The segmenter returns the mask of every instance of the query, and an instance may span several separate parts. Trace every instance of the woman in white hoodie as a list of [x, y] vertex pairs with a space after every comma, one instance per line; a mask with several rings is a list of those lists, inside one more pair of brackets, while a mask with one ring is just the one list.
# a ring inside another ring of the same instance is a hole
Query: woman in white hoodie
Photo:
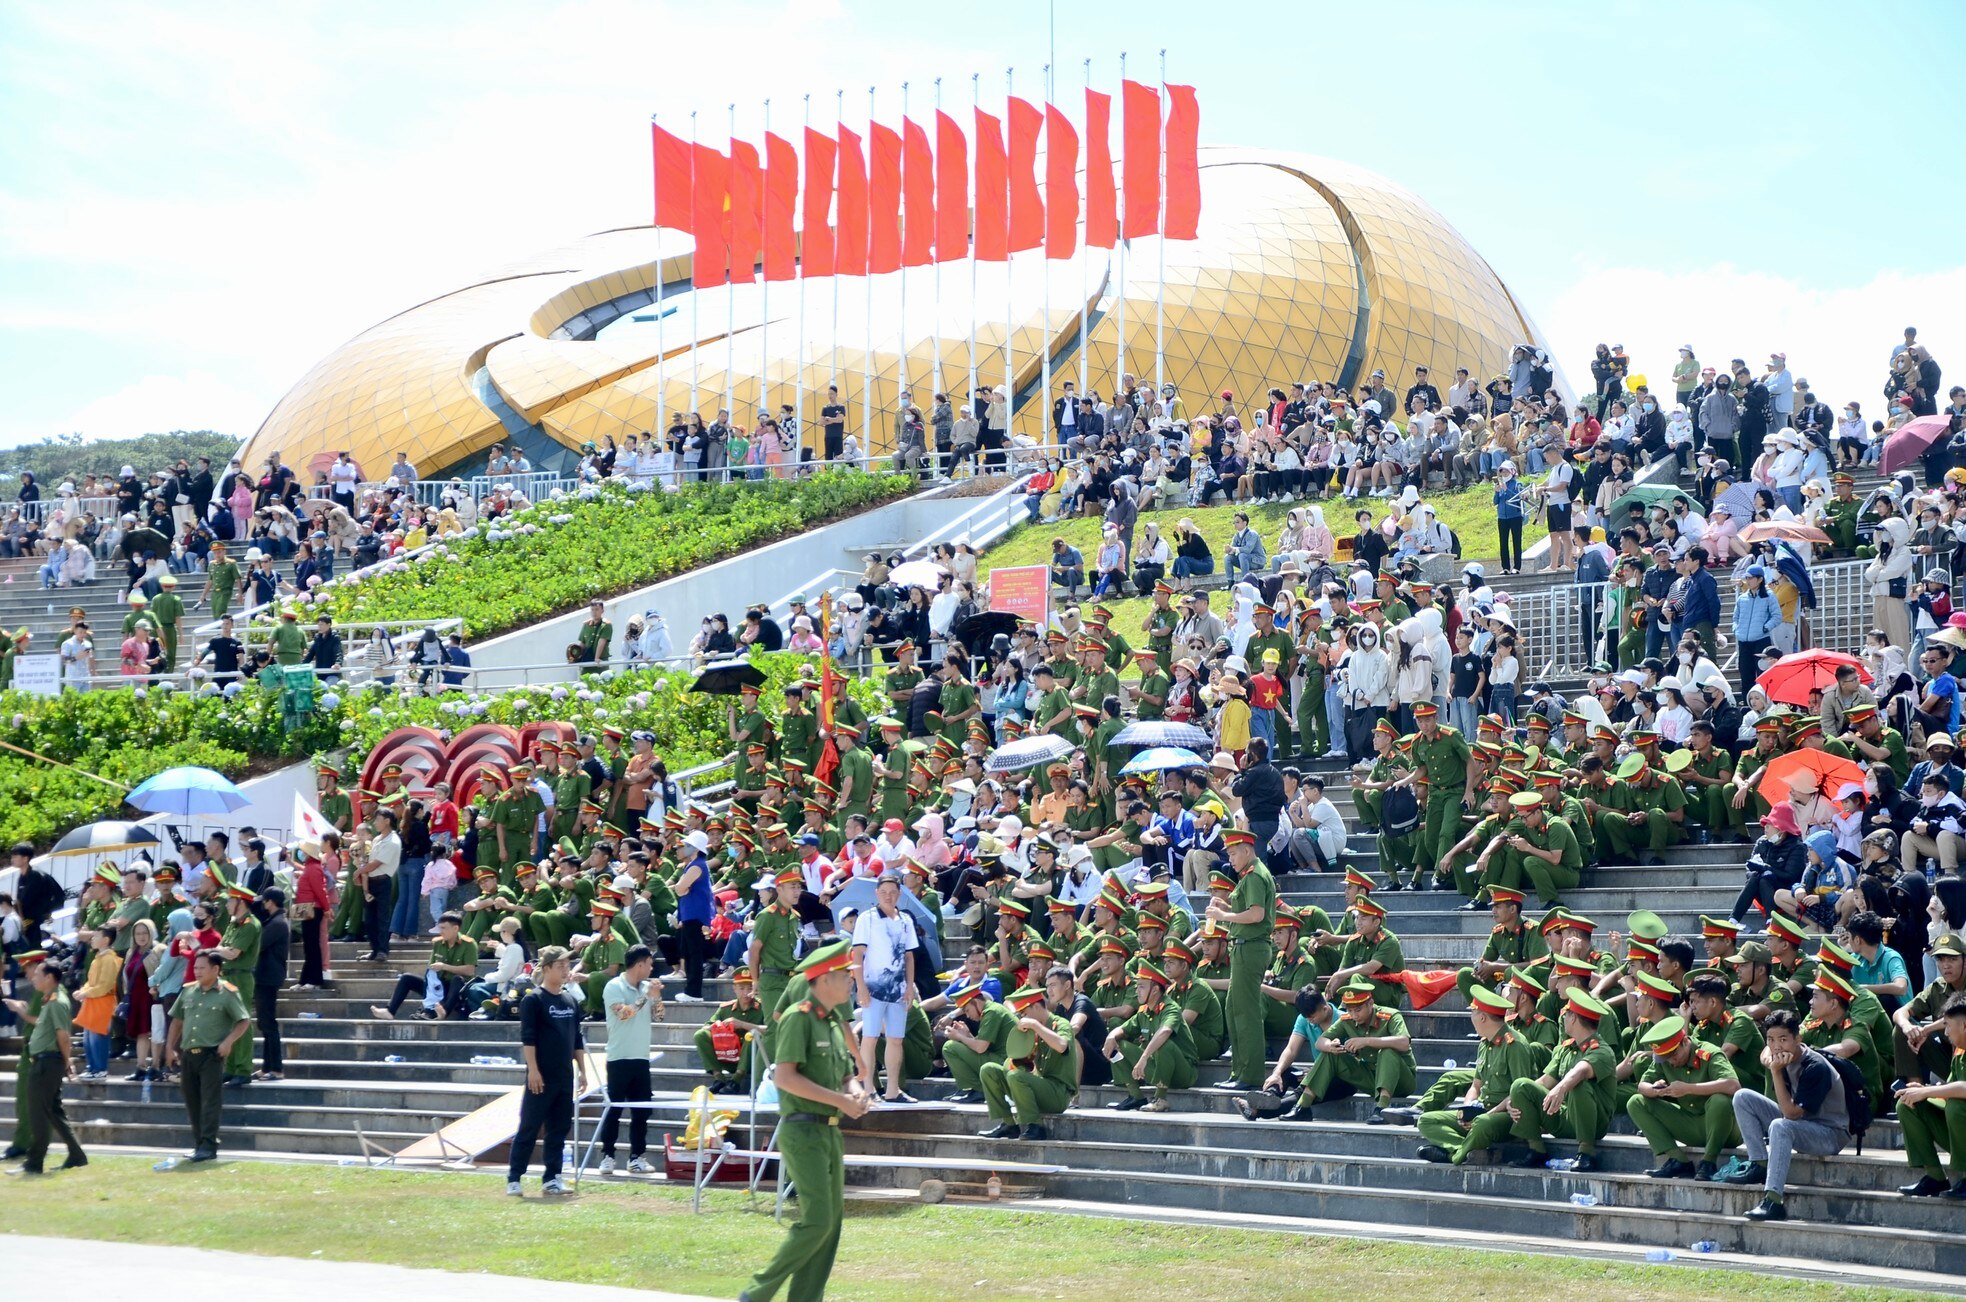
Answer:
[[1880, 555], [1867, 566], [1865, 574], [1873, 597], [1873, 627], [1884, 632], [1892, 645], [1908, 651], [1912, 642], [1906, 599], [1908, 587], [1907, 579], [1915, 559], [1909, 544], [1910, 526], [1901, 515], [1894, 513], [1878, 522], [1875, 535]]
[[1393, 699], [1394, 663], [1382, 646], [1378, 628], [1368, 623], [1356, 628], [1354, 646], [1341, 660], [1337, 671], [1345, 713], [1345, 726], [1348, 754], [1365, 755], [1369, 753], [1369, 735], [1380, 718], [1384, 717]]

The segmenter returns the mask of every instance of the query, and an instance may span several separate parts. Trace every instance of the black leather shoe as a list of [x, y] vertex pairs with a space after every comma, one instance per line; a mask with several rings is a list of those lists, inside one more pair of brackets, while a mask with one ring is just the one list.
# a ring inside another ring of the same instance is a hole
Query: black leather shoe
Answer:
[[1760, 1184], [1766, 1179], [1766, 1164], [1758, 1161], [1750, 1161], [1741, 1169], [1721, 1178], [1721, 1182], [1736, 1186], [1750, 1186]]
[[1416, 1154], [1422, 1160], [1430, 1163], [1441, 1164], [1450, 1163], [1452, 1159], [1451, 1154], [1442, 1147], [1429, 1143], [1419, 1147]]
[[1018, 1137], [1021, 1128], [1010, 1122], [1004, 1122], [981, 1133], [981, 1138], [996, 1139], [1004, 1139]]
[[1041, 1141], [1048, 1140], [1050, 1136], [1047, 1128], [1039, 1123], [1025, 1126], [1019, 1138], [1025, 1141]]
[[1144, 1097], [1128, 1096], [1111, 1105], [1112, 1110], [1123, 1111], [1121, 1112], [1138, 1110], [1144, 1107], [1147, 1101]]
[[1899, 1187], [1899, 1194], [1909, 1197], [1933, 1197], [1947, 1193], [1949, 1189], [1948, 1182], [1925, 1173], [1916, 1182]]
[[1573, 1160], [1572, 1171], [1589, 1173], [1601, 1171], [1600, 1159], [1593, 1153], [1589, 1154], [1581, 1153]]
[[1511, 1167], [1522, 1169], [1546, 1169], [1549, 1157], [1548, 1152], [1540, 1152], [1532, 1149], [1525, 1153], [1509, 1160], [1506, 1164]]
[[215, 1150], [199, 1148], [193, 1151], [186, 1161], [193, 1163], [216, 1161], [217, 1155]]
[[1694, 1179], [1699, 1182], [1713, 1182], [1717, 1169], [1716, 1163], [1710, 1160], [1703, 1159], [1697, 1165], [1694, 1175]]
[[1959, 1202], [1966, 1202], [1966, 1179], [1962, 1179], [1954, 1183], [1952, 1187], [1940, 1196], [1948, 1200]]
[[78, 1153], [68, 1157], [61, 1165], [59, 1169], [66, 1170], [89, 1166], [89, 1160], [85, 1154]]
[[950, 1096], [944, 1101], [951, 1104], [973, 1104], [983, 1102], [984, 1098], [980, 1091], [972, 1090], [964, 1090]]
[[1693, 1175], [1696, 1168], [1692, 1163], [1680, 1158], [1672, 1158], [1663, 1162], [1660, 1166], [1648, 1170], [1644, 1173], [1651, 1179], [1682, 1179]]
[[1371, 1124], [1390, 1124], [1410, 1126], [1416, 1124], [1421, 1112], [1420, 1108], [1407, 1106], [1381, 1108]]
[[1306, 1104], [1299, 1104], [1280, 1114], [1279, 1119], [1306, 1122], [1314, 1120], [1314, 1105]]
[[1760, 1203], [1745, 1215], [1748, 1220], [1760, 1222], [1771, 1221], [1785, 1221], [1788, 1216], [1785, 1205], [1781, 1198], [1772, 1194], [1764, 1195]]

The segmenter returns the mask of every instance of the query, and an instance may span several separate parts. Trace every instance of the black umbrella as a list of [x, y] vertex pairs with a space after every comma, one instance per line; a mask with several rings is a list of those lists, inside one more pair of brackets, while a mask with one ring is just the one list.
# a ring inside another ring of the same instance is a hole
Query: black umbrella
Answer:
[[1009, 636], [1014, 633], [1019, 619], [1012, 612], [996, 611], [986, 611], [974, 615], [963, 622], [957, 630], [957, 636], [964, 646], [974, 651], [986, 649], [997, 635]]
[[762, 687], [766, 681], [765, 673], [747, 660], [728, 660], [705, 665], [691, 689], [699, 693], [719, 695], [737, 695], [743, 686]]

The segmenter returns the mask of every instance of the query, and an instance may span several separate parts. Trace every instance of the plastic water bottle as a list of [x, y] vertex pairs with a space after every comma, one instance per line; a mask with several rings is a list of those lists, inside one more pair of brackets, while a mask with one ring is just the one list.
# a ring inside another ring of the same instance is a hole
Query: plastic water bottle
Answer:
[[1648, 1251], [1645, 1258], [1648, 1263], [1667, 1263], [1676, 1260], [1676, 1253], [1669, 1249], [1661, 1248], [1656, 1248]]
[[569, 1142], [563, 1145], [562, 1161], [564, 1166], [569, 1168], [573, 1166], [575, 1161], [575, 1156], [572, 1144]]
[[152, 1085], [148, 1077], [142, 1082], [140, 1094], [142, 1103], [149, 1104], [152, 1100]]
[[489, 1065], [492, 1061], [489, 1055], [473, 1055], [470, 1060], [471, 1065], [478, 1066], [482, 1066]]
[[1573, 1171], [1577, 1166], [1576, 1158], [1559, 1158], [1550, 1160], [1546, 1164], [1546, 1169], [1556, 1172], [1566, 1172]]
[[405, 1060], [402, 1055], [392, 1054], [385, 1057], [384, 1062], [391, 1064], [402, 1064]]
[[986, 1197], [991, 1201], [1000, 1200], [1002, 1193], [1002, 1182], [998, 1174], [993, 1172], [989, 1177], [985, 1186]]
[[1704, 1239], [1690, 1245], [1691, 1251], [1701, 1254], [1709, 1254], [1717, 1251], [1718, 1245], [1716, 1241], [1709, 1239]]
[[517, 1065], [517, 1060], [508, 1056], [492, 1056], [487, 1060], [491, 1065], [506, 1066]]
[[1587, 1193], [1575, 1193], [1570, 1196], [1571, 1203], [1580, 1207], [1590, 1207], [1598, 1205], [1599, 1201], [1594, 1195]]
[[318, 1011], [302, 1011], [298, 1015], [301, 1020], [318, 1020], [322, 1017]]
[[152, 1170], [158, 1172], [169, 1172], [175, 1169], [179, 1164], [180, 1159], [175, 1155], [166, 1158], [154, 1164]]
[[1444, 1069], [1451, 1070], [1458, 1068], [1458, 1061], [1452, 1058], [1444, 1059], [1443, 1065]]

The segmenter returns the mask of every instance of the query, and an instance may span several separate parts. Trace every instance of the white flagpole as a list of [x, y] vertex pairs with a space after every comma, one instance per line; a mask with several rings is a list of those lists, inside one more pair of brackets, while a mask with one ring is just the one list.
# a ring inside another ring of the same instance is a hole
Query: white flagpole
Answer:
[[[969, 312], [970, 326], [968, 346], [968, 382], [964, 403], [972, 406], [972, 415], [980, 424], [984, 413], [974, 411], [973, 406], [978, 386], [977, 359], [977, 318], [980, 306], [977, 296], [978, 280], [976, 248], [978, 230], [975, 217], [980, 209], [980, 191], [972, 198], [972, 217], [969, 253], [971, 288], [970, 308]], [[972, 74], [972, 123], [974, 124], [977, 110], [980, 106], [979, 94], [980, 74]], [[980, 157], [981, 140], [978, 136], [977, 152]], [[973, 157], [972, 168], [976, 161]]]
[[[723, 407], [734, 415], [734, 354], [735, 318], [734, 289], [736, 268], [732, 266], [726, 284], [726, 378]], [[735, 102], [728, 105], [729, 128], [729, 147], [731, 166], [735, 167]], [[734, 211], [728, 220], [735, 221]]]
[[[658, 439], [666, 439], [666, 414], [664, 368], [664, 333], [662, 297], [665, 277], [663, 265], [661, 228], [659, 221], [655, 228], [655, 267], [653, 297], [657, 329], [656, 399], [657, 415], [655, 434]], [[659, 214], [660, 173], [658, 165], [653, 167], [653, 180], [652, 191], [656, 196], [656, 206]], [[651, 115], [652, 125], [656, 120], [656, 115]]]
[[[900, 328], [896, 399], [896, 412], [902, 412], [909, 387], [906, 276], [907, 267], [906, 248], [911, 232], [904, 227], [902, 242], [903, 253], [898, 274]], [[907, 117], [909, 106], [909, 83], [904, 81], [902, 85], [902, 146], [901, 169], [902, 212], [907, 215], [908, 170], [908, 152], [906, 144]]]
[[[691, 292], [692, 320], [691, 339], [691, 413], [700, 413], [699, 382], [700, 322], [700, 293], [692, 283]], [[691, 110], [692, 167], [694, 166], [697, 135], [697, 111]], [[694, 232], [695, 249], [692, 266], [702, 253], [704, 236], [702, 232]]]
[[[832, 360], [830, 385], [837, 385], [840, 381], [841, 352], [839, 322], [839, 222], [836, 215], [834, 235], [834, 273], [830, 278], [832, 285]], [[836, 90], [836, 135], [844, 117], [844, 90]], [[836, 188], [835, 207], [838, 207], [837, 180], [839, 173], [839, 159], [844, 143], [839, 141], [836, 145]], [[824, 432], [822, 425], [819, 455], [823, 459], [825, 455]], [[840, 402], [842, 423], [845, 415], [845, 403]]]
[[[1007, 243], [1005, 259], [1006, 283], [1006, 316], [1004, 346], [1004, 385], [1006, 396], [1006, 426], [1003, 434], [1007, 445], [1014, 422], [1014, 370], [1013, 366], [1014, 296], [1014, 279], [1012, 275], [1011, 255]], [[1004, 114], [1006, 159], [1008, 155], [1011, 116], [1008, 102], [1014, 91], [1014, 68], [1006, 68], [1006, 109]], [[1006, 198], [1006, 221], [1009, 222], [1007, 193]]]
[[1158, 223], [1157, 254], [1158, 258], [1156, 303], [1155, 392], [1157, 397], [1165, 383], [1165, 325], [1164, 302], [1165, 280], [1165, 211], [1167, 200], [1167, 168], [1165, 52], [1163, 47], [1160, 51], [1160, 151], [1159, 155], [1161, 214]]
[[[769, 281], [768, 272], [760, 278], [761, 303], [760, 365], [757, 379], [755, 409], [769, 415], [767, 377], [770, 356], [768, 343], [769, 327]], [[769, 185], [769, 135], [771, 127], [770, 99], [766, 98], [763, 103], [765, 141], [763, 146], [765, 167], [761, 172], [761, 191], [759, 198], [761, 221], [761, 238], [763, 233], [763, 215], [769, 204], [767, 196]], [[737, 413], [732, 412], [732, 421], [738, 421]]]
[[[942, 262], [940, 243], [940, 222], [939, 213], [942, 197], [937, 193], [937, 207], [938, 214], [933, 253], [933, 281], [934, 315], [933, 333], [936, 340], [933, 365], [933, 383], [937, 392], [944, 392], [943, 360], [940, 328], [942, 317], [941, 307], [942, 297], [940, 270]], [[939, 125], [942, 108], [941, 91], [942, 79], [938, 76], [934, 81], [937, 134], [939, 146]], [[935, 156], [938, 175], [941, 161], [938, 151]]]
[[[874, 445], [874, 429], [872, 420], [874, 372], [873, 318], [872, 314], [874, 273], [870, 260], [865, 269], [865, 351], [863, 357], [863, 455], [871, 455]], [[873, 165], [872, 153], [875, 110], [875, 87], [870, 85], [868, 129], [865, 137], [867, 152], [866, 160], [870, 200]], [[868, 216], [868, 252], [871, 256], [873, 215], [870, 204]]]
[[[805, 401], [806, 293], [806, 262], [804, 242], [810, 238], [810, 232], [801, 227], [798, 263], [799, 289], [797, 343], [797, 353], [795, 363], [795, 420], [801, 444], [803, 446], [806, 417]], [[810, 128], [810, 92], [804, 95], [803, 127]], [[812, 183], [808, 159], [802, 166], [802, 185], [809, 187]], [[802, 139], [800, 145], [804, 149], [807, 143]], [[803, 190], [796, 194], [802, 198]], [[795, 459], [799, 453], [794, 449]]]
[[[1040, 246], [1039, 267], [1042, 275], [1041, 324], [1039, 335], [1041, 354], [1041, 399], [1038, 410], [1040, 429], [1038, 443], [1048, 442], [1050, 434], [1049, 424], [1051, 408], [1052, 365], [1049, 307], [1049, 257], [1047, 228], [1046, 239]], [[1053, 98], [1052, 65], [1048, 63], [1043, 66], [1047, 114]], [[1050, 206], [1054, 200], [1047, 183], [1045, 196], [1048, 228]], [[1049, 137], [1049, 120], [1047, 116], [1045, 131], [1047, 164], [1052, 145]]]
[[1117, 270], [1115, 284], [1116, 338], [1116, 367], [1114, 375], [1115, 390], [1120, 391], [1120, 379], [1127, 371], [1126, 347], [1127, 343], [1125, 298], [1126, 284], [1127, 217], [1125, 199], [1125, 108], [1126, 52], [1119, 55], [1121, 82], [1119, 104], [1122, 121], [1118, 164], [1120, 177], [1116, 247]]
[[[1081, 293], [1079, 297], [1078, 366], [1078, 395], [1082, 400], [1090, 396], [1088, 388], [1089, 264], [1091, 255], [1089, 239], [1082, 240], [1080, 249]], [[1090, 154], [1089, 131], [1086, 154], [1088, 182], [1088, 202], [1085, 217], [1085, 235], [1089, 237]], [[1088, 57], [1084, 62], [1084, 84], [1086, 90], [1090, 90], [1090, 61]]]

